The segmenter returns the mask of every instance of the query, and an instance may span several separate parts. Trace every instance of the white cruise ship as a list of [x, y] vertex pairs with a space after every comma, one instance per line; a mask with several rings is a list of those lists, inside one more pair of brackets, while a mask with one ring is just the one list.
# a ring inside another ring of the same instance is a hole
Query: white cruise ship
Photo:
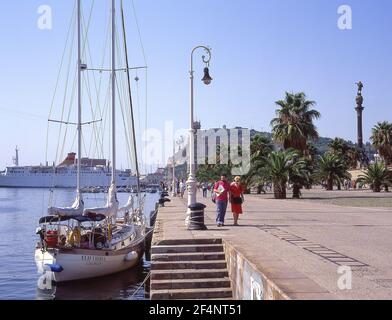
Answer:
[[[15, 167], [7, 167], [5, 171], [0, 172], [0, 187], [43, 188], [76, 188], [77, 178], [77, 162], [75, 153], [70, 153], [64, 161], [59, 166], [19, 166], [18, 151], [16, 148], [16, 156], [14, 160]], [[81, 188], [100, 187], [107, 187], [111, 182], [111, 169], [108, 165], [106, 160], [84, 158], [81, 162], [82, 166], [81, 175]], [[132, 187], [137, 185], [137, 179], [132, 174], [130, 170], [117, 171], [116, 182], [118, 187]]]

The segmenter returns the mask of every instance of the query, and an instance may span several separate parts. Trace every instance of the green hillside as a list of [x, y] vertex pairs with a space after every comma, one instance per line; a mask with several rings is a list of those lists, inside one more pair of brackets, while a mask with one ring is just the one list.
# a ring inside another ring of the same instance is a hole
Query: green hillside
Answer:
[[[317, 141], [313, 142], [317, 149], [319, 154], [323, 154], [328, 151], [328, 147], [329, 143], [333, 140], [332, 138], [324, 137], [320, 137]], [[373, 148], [370, 142], [367, 142], [364, 147], [365, 149], [366, 154], [370, 160], [374, 160], [374, 154], [378, 153]], [[256, 135], [262, 135], [266, 137], [270, 140], [272, 140], [272, 134], [268, 132], [260, 132], [255, 130], [251, 130], [251, 138], [252, 138]], [[351, 141], [345, 140], [345, 141], [350, 147], [354, 147], [357, 145]]]

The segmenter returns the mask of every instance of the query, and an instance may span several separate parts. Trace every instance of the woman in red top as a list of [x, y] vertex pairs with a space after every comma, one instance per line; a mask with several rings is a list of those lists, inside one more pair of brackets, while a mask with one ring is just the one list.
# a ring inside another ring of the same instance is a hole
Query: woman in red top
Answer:
[[217, 208], [217, 216], [216, 223], [217, 221], [217, 226], [220, 227], [224, 226], [226, 213], [227, 208], [230, 195], [229, 196], [230, 189], [230, 185], [228, 181], [227, 182], [227, 178], [226, 174], [222, 174], [221, 179], [220, 181], [219, 181], [215, 184], [213, 192], [215, 193], [215, 200]]
[[239, 215], [243, 213], [242, 206], [243, 200], [244, 202], [243, 189], [241, 185], [240, 178], [240, 177], [236, 176], [234, 180], [230, 187], [231, 199], [231, 206], [234, 219], [234, 225], [238, 227], [238, 223]]

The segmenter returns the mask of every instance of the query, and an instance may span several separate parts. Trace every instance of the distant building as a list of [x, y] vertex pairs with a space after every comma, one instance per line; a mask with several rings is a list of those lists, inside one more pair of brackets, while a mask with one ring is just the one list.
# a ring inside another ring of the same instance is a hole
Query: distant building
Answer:
[[144, 185], [160, 185], [162, 181], [166, 180], [165, 179], [165, 168], [158, 168], [156, 172], [151, 174], [146, 175], [141, 177], [141, 183]]
[[[197, 171], [198, 164], [205, 163], [207, 155], [216, 155], [216, 152], [210, 154], [210, 148], [213, 147], [217, 148], [222, 147], [228, 147], [231, 138], [232, 130], [237, 130], [239, 146], [242, 146], [243, 132], [247, 128], [237, 127], [229, 130], [225, 124], [222, 128], [214, 128], [206, 130], [201, 130], [201, 123], [196, 121], [193, 128], [199, 131], [195, 138], [195, 168]], [[176, 179], [186, 179], [189, 172], [188, 156], [187, 154], [189, 143], [183, 148], [178, 150], [174, 156], [176, 169], [175, 170]], [[173, 161], [173, 157], [168, 159], [167, 170], [167, 174], [168, 180], [172, 181], [173, 179], [172, 175]], [[200, 148], [204, 148], [204, 152], [200, 152]]]

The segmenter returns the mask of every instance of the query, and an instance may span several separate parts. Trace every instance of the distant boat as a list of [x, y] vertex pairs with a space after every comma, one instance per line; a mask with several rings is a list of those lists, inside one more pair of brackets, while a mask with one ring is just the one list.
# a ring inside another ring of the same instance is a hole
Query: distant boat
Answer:
[[161, 188], [160, 187], [159, 185], [148, 185], [145, 191], [148, 193], [150, 193], [154, 194], [159, 192]]
[[[76, 153], [69, 153], [66, 159], [59, 166], [19, 166], [19, 160], [18, 149], [16, 149], [15, 166], [11, 167], [7, 167], [5, 171], [0, 172], [0, 187], [55, 188], [76, 188], [77, 164]], [[81, 188], [88, 188], [92, 186], [97, 187], [106, 187], [110, 184], [111, 178], [111, 168], [107, 165], [107, 161], [103, 159], [97, 159], [81, 158], [81, 165], [82, 174], [81, 179]], [[116, 170], [116, 180], [119, 187], [137, 186], [137, 179], [130, 170]]]

